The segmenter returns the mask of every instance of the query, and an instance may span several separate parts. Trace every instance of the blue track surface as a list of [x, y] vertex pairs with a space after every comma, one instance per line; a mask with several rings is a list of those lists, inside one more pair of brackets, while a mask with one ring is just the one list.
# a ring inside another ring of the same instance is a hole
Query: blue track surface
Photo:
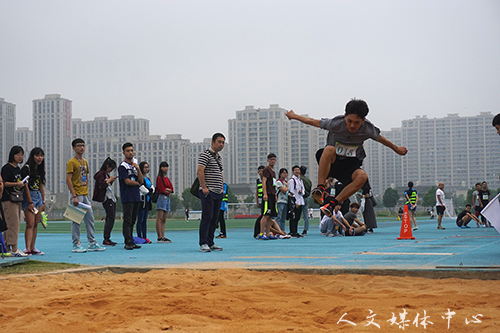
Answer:
[[[419, 229], [413, 233], [415, 240], [398, 240], [402, 222], [379, 222], [379, 228], [372, 234], [354, 237], [326, 237], [321, 235], [316, 226], [312, 226], [307, 237], [296, 239], [263, 241], [252, 239], [253, 230], [247, 229], [228, 229], [228, 239], [217, 239], [215, 243], [224, 248], [223, 252], [199, 253], [198, 231], [169, 231], [167, 221], [167, 235], [174, 243], [163, 243], [143, 244], [141, 249], [126, 251], [121, 243], [102, 252], [71, 253], [71, 234], [38, 234], [37, 247], [45, 252], [45, 256], [32, 256], [31, 259], [55, 262], [75, 263], [94, 266], [129, 267], [175, 267], [208, 269], [225, 268], [286, 269], [309, 269], [347, 271], [374, 271], [395, 270], [416, 272], [420, 271], [447, 270], [463, 272], [480, 271], [496, 274], [500, 274], [500, 235], [494, 228], [478, 228], [474, 225], [469, 229], [459, 229], [453, 220], [443, 220], [446, 230], [436, 230], [436, 220], [418, 221]], [[120, 223], [116, 223], [112, 239], [123, 242]], [[85, 233], [82, 233], [82, 240], [86, 240]], [[96, 235], [98, 239], [102, 239], [102, 235]]]

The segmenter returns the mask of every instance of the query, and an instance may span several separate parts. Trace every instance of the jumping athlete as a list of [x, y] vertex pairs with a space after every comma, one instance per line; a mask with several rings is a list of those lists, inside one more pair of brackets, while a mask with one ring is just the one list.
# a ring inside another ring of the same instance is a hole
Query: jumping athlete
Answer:
[[[296, 114], [292, 109], [285, 114], [290, 120], [294, 119], [306, 124], [328, 130], [327, 143], [326, 147], [317, 151], [316, 156], [319, 165], [318, 176], [318, 185], [312, 192], [312, 196], [318, 204], [323, 205], [322, 212], [331, 202], [333, 206], [344, 201], [360, 189], [368, 178], [366, 172], [361, 168], [362, 162], [366, 155], [362, 143], [368, 139], [372, 139], [390, 148], [398, 154], [403, 156], [407, 154], [407, 148], [396, 145], [381, 135], [379, 129], [366, 119], [369, 109], [365, 101], [353, 99], [347, 103], [344, 115], [333, 118], [316, 119]], [[328, 177], [333, 177], [347, 186], [333, 198], [325, 192], [325, 182]]]

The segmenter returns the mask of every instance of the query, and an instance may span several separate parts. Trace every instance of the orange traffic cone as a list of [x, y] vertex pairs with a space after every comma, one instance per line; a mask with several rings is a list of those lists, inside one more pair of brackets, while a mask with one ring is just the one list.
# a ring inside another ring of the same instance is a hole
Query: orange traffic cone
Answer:
[[411, 222], [409, 216], [408, 206], [406, 204], [404, 207], [404, 211], [402, 219], [402, 224], [400, 233], [400, 237], [396, 238], [399, 240], [404, 239], [411, 239], [411, 240], [415, 239], [412, 235]]

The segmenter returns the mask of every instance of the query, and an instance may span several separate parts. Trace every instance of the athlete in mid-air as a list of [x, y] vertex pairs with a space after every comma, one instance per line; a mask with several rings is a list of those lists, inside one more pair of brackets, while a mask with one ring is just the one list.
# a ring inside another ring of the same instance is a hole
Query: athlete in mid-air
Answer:
[[[398, 154], [404, 156], [409, 151], [405, 147], [397, 146], [380, 134], [380, 129], [365, 119], [370, 109], [364, 100], [353, 99], [346, 104], [345, 114], [331, 118], [316, 119], [296, 114], [292, 109], [285, 114], [290, 120], [294, 119], [306, 124], [328, 130], [327, 142], [326, 147], [317, 151], [316, 156], [319, 164], [318, 175], [318, 185], [312, 192], [312, 196], [316, 202], [322, 206], [321, 211], [328, 209], [330, 205], [335, 205], [342, 202], [358, 191], [368, 179], [366, 172], [361, 167], [366, 154], [362, 143], [368, 139], [372, 139], [388, 147]], [[333, 177], [346, 185], [341, 192], [332, 197], [325, 192], [325, 182], [328, 177]]]

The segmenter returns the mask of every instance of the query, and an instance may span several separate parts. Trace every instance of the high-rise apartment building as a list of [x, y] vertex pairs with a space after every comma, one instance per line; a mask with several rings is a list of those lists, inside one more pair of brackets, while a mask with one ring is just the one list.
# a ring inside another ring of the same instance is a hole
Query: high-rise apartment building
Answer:
[[3, 165], [7, 163], [9, 154], [11, 147], [15, 145], [15, 133], [16, 111], [16, 105], [8, 102], [6, 102], [4, 98], [0, 98], [0, 161]]
[[281, 167], [289, 168], [291, 163], [290, 146], [290, 122], [285, 115], [286, 110], [282, 108], [277, 104], [273, 104], [267, 109], [254, 108], [254, 106], [246, 106], [244, 110], [236, 111], [236, 119], [230, 119], [228, 122], [228, 141], [230, 145], [228, 151], [229, 155], [228, 168], [226, 175], [228, 184], [249, 184], [254, 182], [258, 165], [267, 165], [267, 154], [272, 153], [277, 154], [277, 163], [275, 167], [276, 172]]
[[73, 130], [73, 136], [82, 138], [85, 142], [92, 138], [104, 138], [113, 137], [119, 140], [124, 140], [128, 137], [136, 137], [144, 141], [149, 135], [149, 120], [142, 118], [136, 118], [132, 115], [125, 115], [118, 119], [108, 119], [108, 117], [97, 117], [90, 121], [83, 121], [79, 118], [74, 118], [72, 122]]
[[364, 167], [370, 177], [372, 186], [379, 195], [388, 187], [395, 186], [406, 186], [408, 181], [413, 181], [416, 186], [423, 185], [434, 185], [442, 181], [447, 186], [470, 188], [477, 182], [487, 181], [491, 189], [499, 187], [500, 144], [495, 130], [491, 125], [493, 115], [489, 112], [481, 112], [478, 116], [460, 117], [455, 113], [443, 118], [427, 118], [427, 116], [418, 116], [413, 119], [403, 121], [401, 129], [395, 129], [381, 134], [398, 145], [402, 145], [408, 148], [408, 154], [404, 157], [399, 156], [384, 146], [370, 140], [366, 142], [367, 157], [364, 163]]
[[265, 109], [256, 108], [252, 106], [246, 106], [244, 110], [236, 111], [236, 118], [228, 120], [229, 144], [229, 167], [226, 174], [227, 180], [230, 184], [254, 184], [258, 165], [267, 165], [267, 155], [274, 152], [277, 156], [276, 173], [283, 167], [288, 169], [290, 176], [292, 165], [303, 165], [309, 168], [307, 176], [315, 182], [317, 177], [317, 166], [315, 155], [318, 148], [324, 147], [326, 140], [326, 131], [303, 124], [297, 121], [290, 121], [284, 114], [288, 111], [272, 103], [269, 108]]
[[34, 144], [44, 149], [46, 166], [46, 176], [47, 180], [46, 187], [54, 193], [60, 193], [67, 192], [67, 188], [65, 183], [66, 171], [66, 163], [72, 156], [72, 150], [71, 146], [72, 136], [72, 101], [63, 98], [58, 94], [48, 94], [42, 99], [33, 100], [33, 120]]
[[15, 138], [16, 144], [22, 146], [25, 151], [25, 162], [29, 156], [29, 152], [35, 147], [34, 144], [34, 132], [27, 127], [20, 127], [16, 129], [15, 134]]

